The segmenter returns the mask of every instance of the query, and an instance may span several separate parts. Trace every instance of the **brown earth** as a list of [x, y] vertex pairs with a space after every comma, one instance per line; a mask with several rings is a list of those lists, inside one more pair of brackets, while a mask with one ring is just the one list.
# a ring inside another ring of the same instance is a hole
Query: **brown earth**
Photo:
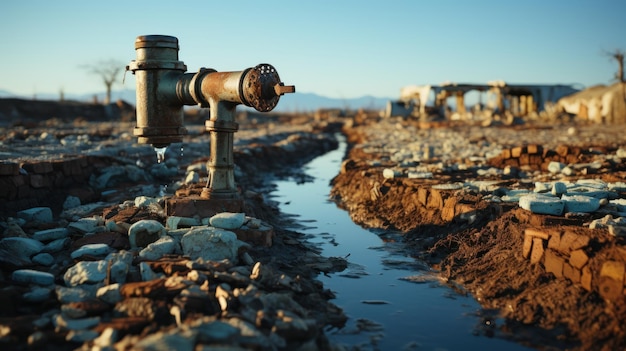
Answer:
[[[495, 310], [505, 318], [503, 328], [515, 341], [541, 349], [613, 350], [626, 348], [626, 301], [623, 283], [623, 268], [626, 261], [626, 239], [609, 234], [606, 229], [591, 230], [581, 224], [595, 217], [570, 218], [533, 214], [516, 206], [483, 201], [480, 193], [432, 189], [432, 184], [475, 179], [477, 175], [469, 171], [443, 172], [428, 180], [401, 178], [385, 179], [382, 175], [385, 163], [371, 167], [372, 161], [386, 159], [379, 152], [367, 153], [357, 146], [369, 141], [364, 130], [377, 128], [375, 118], [344, 129], [351, 147], [339, 175], [333, 179], [331, 195], [348, 211], [355, 222], [367, 227], [394, 228], [403, 232], [407, 244], [414, 256], [430, 262], [454, 286], [460, 285], [474, 296], [484, 308]], [[595, 176], [610, 181], [625, 181], [624, 165], [609, 165], [613, 168]], [[606, 277], [607, 261], [619, 266], [616, 285]], [[614, 149], [616, 145], [585, 145], [572, 138], [570, 142], [581, 150], [595, 148]], [[519, 145], [524, 145], [524, 133], [533, 133], [537, 130], [526, 125], [520, 132]], [[501, 179], [501, 186], [521, 185], [519, 179]], [[430, 124], [420, 128], [451, 127], [447, 125], [437, 126]], [[412, 122], [404, 121], [404, 127]]]

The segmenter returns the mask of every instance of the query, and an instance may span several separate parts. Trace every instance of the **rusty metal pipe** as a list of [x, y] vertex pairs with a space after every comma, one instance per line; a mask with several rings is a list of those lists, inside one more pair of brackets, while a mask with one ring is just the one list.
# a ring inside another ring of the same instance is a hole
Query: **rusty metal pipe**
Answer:
[[138, 136], [138, 142], [151, 144], [157, 147], [163, 147], [175, 142], [181, 142], [186, 130], [183, 126], [183, 105], [197, 105], [210, 108], [210, 118], [205, 125], [210, 134], [210, 158], [207, 165], [209, 176], [208, 183], [202, 193], [202, 197], [233, 198], [237, 196], [234, 178], [233, 145], [233, 136], [239, 127], [235, 120], [235, 110], [237, 105], [242, 104], [252, 107], [261, 112], [270, 112], [277, 104], [279, 99], [284, 93], [295, 93], [295, 86], [285, 86], [281, 81], [275, 68], [268, 64], [262, 64], [241, 71], [231, 72], [218, 72], [212, 69], [201, 68], [197, 73], [185, 73], [186, 67], [178, 58], [178, 39], [170, 36], [156, 35], [138, 36], [135, 42], [137, 59], [132, 61], [126, 68], [136, 74], [137, 88], [137, 124], [134, 130], [134, 135]]

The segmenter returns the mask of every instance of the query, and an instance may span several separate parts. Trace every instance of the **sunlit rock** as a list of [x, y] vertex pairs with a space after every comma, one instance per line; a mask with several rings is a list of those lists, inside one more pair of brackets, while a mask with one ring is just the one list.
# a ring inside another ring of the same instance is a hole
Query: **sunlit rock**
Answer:
[[593, 197], [581, 195], [563, 195], [561, 198], [564, 204], [566, 212], [570, 212], [589, 213], [597, 211], [600, 207], [600, 203], [599, 199]]
[[166, 235], [160, 238], [156, 241], [150, 244], [139, 252], [139, 257], [148, 260], [157, 260], [161, 258], [165, 255], [173, 253], [175, 249], [176, 241], [171, 237]]
[[217, 228], [226, 229], [234, 229], [239, 228], [243, 225], [245, 218], [245, 213], [239, 213], [223, 212], [215, 215], [211, 217], [209, 221], [210, 225]]
[[237, 262], [238, 252], [239, 248], [245, 244], [237, 239], [236, 234], [230, 231], [208, 227], [199, 227], [191, 230], [182, 237], [181, 242], [183, 253], [188, 256], [193, 260], [200, 258], [207, 260], [211, 260], [218, 261], [227, 259], [233, 262]]
[[154, 220], [142, 220], [135, 223], [130, 227], [128, 232], [129, 240], [131, 248], [145, 247], [149, 244], [156, 241], [163, 236], [167, 234], [165, 227], [160, 223]]
[[538, 214], [544, 214], [555, 215], [560, 216], [563, 212], [565, 207], [564, 203], [560, 198], [538, 194], [532, 193], [527, 195], [519, 197], [519, 206], [524, 209]]
[[63, 276], [66, 286], [71, 287], [86, 283], [96, 283], [101, 282], [106, 278], [107, 270], [107, 261], [101, 260], [103, 261], [82, 261], [69, 268]]

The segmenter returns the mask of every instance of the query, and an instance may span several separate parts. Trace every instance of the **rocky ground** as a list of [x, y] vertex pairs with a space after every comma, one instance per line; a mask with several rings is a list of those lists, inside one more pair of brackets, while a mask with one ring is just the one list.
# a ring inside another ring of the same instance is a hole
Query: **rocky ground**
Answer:
[[298, 233], [283, 229], [290, 221], [281, 216], [275, 204], [265, 198], [271, 176], [298, 175], [298, 166], [315, 156], [335, 148], [337, 144], [329, 126], [317, 124], [318, 130], [290, 115], [289, 121], [271, 120], [258, 125], [255, 120], [249, 120], [238, 134], [235, 148], [236, 176], [244, 206], [243, 212], [184, 217], [167, 214], [167, 199], [191, 196], [205, 185], [208, 137], [200, 127], [189, 126], [191, 136], [181, 145], [171, 145], [163, 163], [157, 163], [152, 147], [136, 145], [128, 133], [133, 127], [126, 124], [49, 121], [24, 128], [16, 126], [7, 129], [0, 148], [5, 157], [1, 165], [2, 198], [0, 254], [0, 300], [5, 307], [0, 311], [0, 344], [3, 349], [85, 350], [222, 349], [289, 350], [342, 349], [328, 342], [324, 328], [341, 327], [347, 318], [340, 309], [329, 301], [334, 297], [316, 278], [319, 274], [344, 270], [346, 263], [344, 259], [324, 257]]
[[[245, 209], [240, 213], [171, 214], [170, 199], [194, 197], [205, 184], [208, 137], [201, 126], [189, 126], [190, 136], [180, 145], [171, 145], [162, 163], [157, 163], [153, 148], [134, 144], [131, 123], [53, 120], [8, 126], [2, 130], [0, 173], [0, 302], [0, 345], [3, 349], [84, 350], [222, 349], [227, 350], [342, 350], [350, 347], [329, 343], [324, 330], [343, 325], [347, 317], [332, 302], [333, 295], [316, 278], [318, 274], [340, 271], [346, 267], [345, 259], [324, 256], [299, 233], [283, 229], [292, 224], [267, 197], [271, 176], [299, 176], [298, 165], [337, 146], [333, 133], [342, 130], [349, 140], [349, 152], [333, 184], [332, 196], [360, 225], [376, 228], [394, 228], [404, 233], [406, 248], [438, 269], [451, 286], [470, 293], [485, 307], [485, 330], [500, 328], [519, 342], [540, 349], [622, 349], [626, 347], [625, 246], [626, 140], [621, 127], [577, 124], [568, 121], [546, 126], [532, 121], [512, 125], [384, 119], [363, 113], [329, 123], [304, 116], [253, 117], [242, 121], [235, 139], [235, 174]], [[494, 324], [498, 316], [505, 316], [503, 325]]]
[[[452, 284], [461, 286], [473, 295], [487, 309], [506, 318], [505, 324], [498, 326], [519, 342], [541, 349], [613, 350], [626, 348], [626, 295], [624, 269], [626, 262], [625, 210], [626, 140], [622, 126], [581, 125], [569, 122], [550, 125], [531, 123], [487, 126], [469, 123], [423, 123], [398, 119], [382, 120], [362, 114], [343, 129], [353, 144], [340, 173], [333, 181], [332, 193], [340, 205], [348, 210], [355, 222], [371, 227], [397, 228], [405, 233], [406, 242], [416, 256], [429, 262]], [[492, 320], [489, 328], [496, 328]]]

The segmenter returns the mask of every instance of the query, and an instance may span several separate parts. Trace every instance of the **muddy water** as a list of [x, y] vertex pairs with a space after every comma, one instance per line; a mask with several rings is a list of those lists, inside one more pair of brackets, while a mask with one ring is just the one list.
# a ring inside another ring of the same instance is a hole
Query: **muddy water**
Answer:
[[305, 166], [306, 173], [314, 179], [304, 183], [289, 180], [276, 182], [277, 189], [272, 193], [273, 200], [278, 201], [282, 212], [296, 216], [296, 222], [304, 227], [292, 228], [309, 236], [309, 241], [318, 245], [324, 256], [347, 257], [349, 264], [348, 269], [342, 272], [319, 277], [326, 287], [337, 295], [333, 302], [344, 310], [349, 320], [343, 329], [326, 331], [332, 341], [349, 346], [359, 346], [367, 350], [530, 350], [525, 347], [502, 338], [499, 325], [503, 322], [495, 317], [488, 317], [472, 297], [463, 295], [438, 281], [435, 272], [430, 271], [426, 264], [410, 257], [402, 248], [396, 233], [367, 230], [353, 223], [347, 213], [328, 200], [330, 189], [329, 182], [339, 170], [346, 146], [342, 141], [339, 148], [315, 159]]

